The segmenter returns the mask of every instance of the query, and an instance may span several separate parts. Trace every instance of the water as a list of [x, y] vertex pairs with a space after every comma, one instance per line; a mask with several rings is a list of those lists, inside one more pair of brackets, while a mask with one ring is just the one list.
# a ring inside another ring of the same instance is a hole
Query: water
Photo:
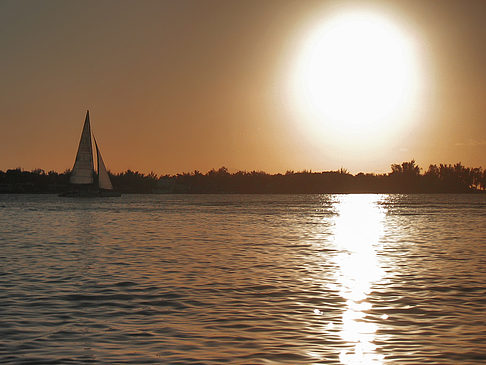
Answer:
[[486, 361], [486, 195], [128, 195], [121, 198], [73, 199], [39, 195], [0, 195], [0, 363], [78, 363], [247, 364], [478, 364]]

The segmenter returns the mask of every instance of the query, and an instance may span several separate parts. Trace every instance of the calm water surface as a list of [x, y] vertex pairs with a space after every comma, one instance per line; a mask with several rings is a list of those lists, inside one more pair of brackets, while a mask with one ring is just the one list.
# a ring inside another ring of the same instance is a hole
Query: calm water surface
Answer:
[[478, 364], [486, 361], [486, 197], [481, 195], [273, 195], [131, 195], [115, 198], [81, 200], [38, 195], [0, 195], [0, 363], [23, 363], [302, 364]]

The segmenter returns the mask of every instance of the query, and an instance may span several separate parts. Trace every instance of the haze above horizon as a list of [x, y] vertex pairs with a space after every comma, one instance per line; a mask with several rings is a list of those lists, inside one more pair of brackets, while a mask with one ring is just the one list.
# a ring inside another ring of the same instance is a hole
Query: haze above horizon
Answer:
[[263, 170], [271, 173], [289, 170], [335, 170], [343, 167], [352, 172], [387, 172], [392, 163], [414, 159], [425, 168], [431, 163], [462, 163], [469, 166], [486, 166], [486, 81], [486, 29], [483, 25], [484, 1], [398, 1], [391, 3], [384, 1], [194, 1], [87, 1], [83, 2], [47, 1], [0, 1], [0, 35], [2, 82], [0, 88], [0, 170], [19, 167], [61, 171], [72, 168], [86, 109], [90, 109], [92, 125], [108, 168], [115, 172], [129, 169], [160, 174], [199, 170], [204, 172], [224, 165], [233, 170]]

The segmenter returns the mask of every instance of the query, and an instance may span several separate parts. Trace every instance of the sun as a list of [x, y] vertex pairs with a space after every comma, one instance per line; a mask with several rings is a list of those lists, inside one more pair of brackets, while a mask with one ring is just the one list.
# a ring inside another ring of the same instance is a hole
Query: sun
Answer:
[[342, 12], [324, 19], [311, 29], [298, 52], [297, 62], [292, 73], [291, 91], [293, 100], [300, 114], [306, 122], [306, 128], [313, 134], [325, 133], [332, 138], [342, 139], [346, 137], [354, 136], [361, 141], [389, 137], [392, 132], [399, 131], [401, 126], [410, 122], [419, 107], [421, 85], [423, 77], [415, 42], [391, 18], [376, 12], [361, 10]]

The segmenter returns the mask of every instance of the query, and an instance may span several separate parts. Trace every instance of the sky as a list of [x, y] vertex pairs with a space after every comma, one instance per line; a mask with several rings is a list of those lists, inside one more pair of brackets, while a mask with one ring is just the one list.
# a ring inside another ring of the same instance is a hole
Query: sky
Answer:
[[[345, 168], [352, 172], [388, 172], [391, 164], [414, 159], [425, 169], [431, 163], [461, 163], [475, 167], [486, 167], [486, 32], [485, 24], [486, 1], [272, 1], [235, 0], [151, 1], [52, 1], [0, 0], [0, 169], [21, 168], [63, 171], [72, 168], [86, 111], [90, 110], [92, 129], [103, 153], [105, 164], [113, 173], [129, 169], [160, 174], [199, 171], [225, 166], [231, 170], [261, 170], [273, 173], [294, 170], [324, 171]], [[378, 132], [363, 142], [360, 136], [368, 130], [366, 125], [343, 131], [339, 137], [331, 133], [332, 123], [323, 115], [313, 121], [318, 127], [310, 125], [295, 100], [302, 91], [292, 88], [296, 65], [310, 34], [334, 14], [343, 14], [359, 7], [389, 19], [413, 44], [421, 72], [418, 106], [408, 121], [395, 129], [392, 118], [388, 123], [389, 134], [383, 136]]]

